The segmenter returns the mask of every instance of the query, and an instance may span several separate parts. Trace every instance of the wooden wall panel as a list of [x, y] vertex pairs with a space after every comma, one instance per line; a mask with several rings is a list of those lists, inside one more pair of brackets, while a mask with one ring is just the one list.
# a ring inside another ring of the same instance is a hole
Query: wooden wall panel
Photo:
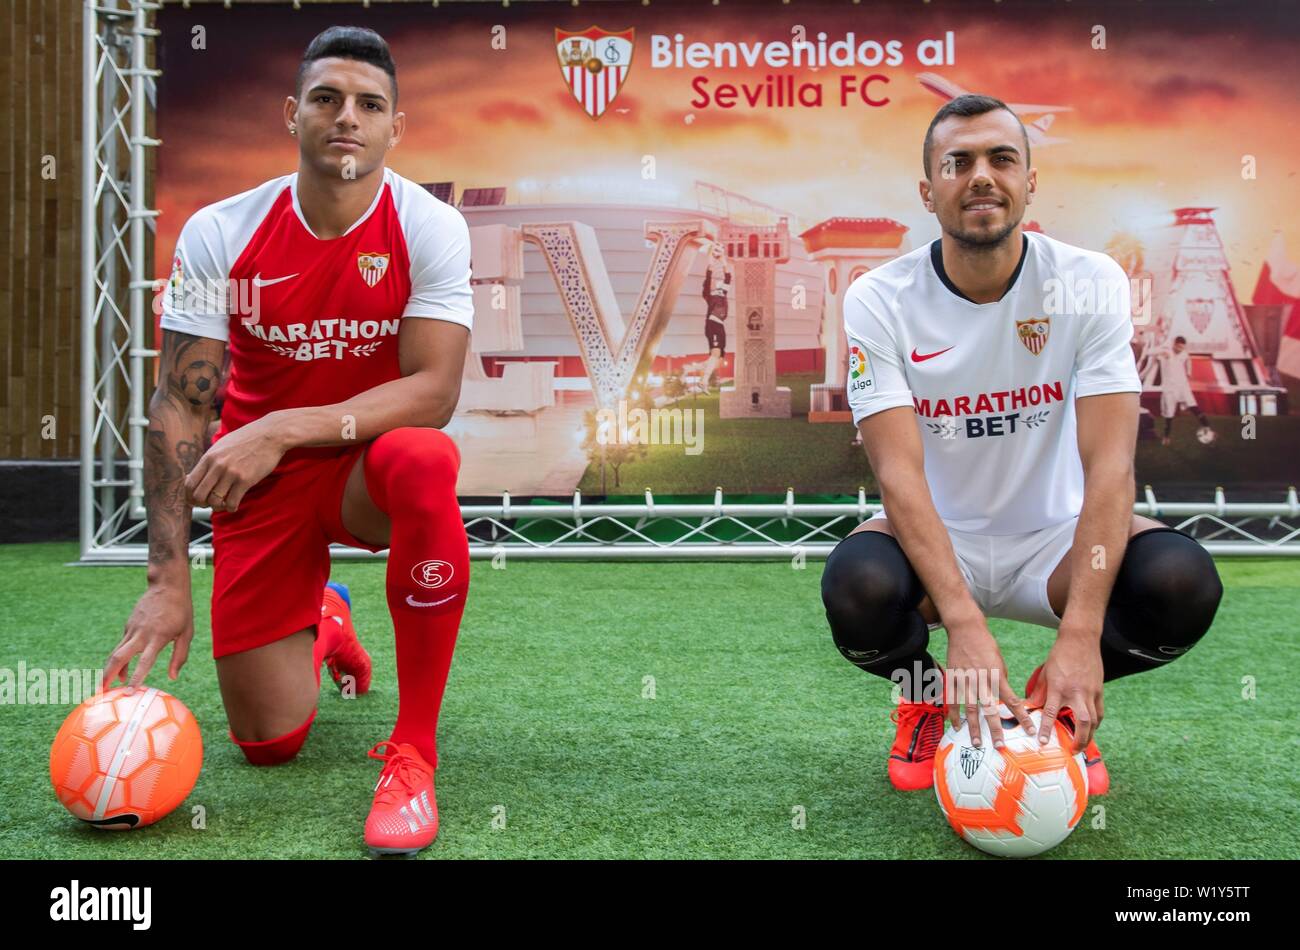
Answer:
[[[0, 458], [74, 458], [78, 452], [80, 212], [81, 4], [78, 0], [1, 0], [0, 5], [0, 89], [7, 90], [0, 111], [6, 134], [0, 138]], [[43, 418], [54, 416], [54, 439], [42, 438]], [[52, 163], [53, 178], [42, 174]]]

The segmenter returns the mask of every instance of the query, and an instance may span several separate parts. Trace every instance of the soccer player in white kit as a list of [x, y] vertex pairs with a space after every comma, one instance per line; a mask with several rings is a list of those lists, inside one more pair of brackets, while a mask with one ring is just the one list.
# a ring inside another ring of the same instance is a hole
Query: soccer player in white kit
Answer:
[[[956, 726], [964, 712], [976, 737], [983, 716], [995, 746], [1003, 741], [999, 701], [1029, 730], [1028, 708], [1043, 708], [1040, 736], [1046, 742], [1058, 717], [1075, 732], [1075, 750], [1086, 753], [1090, 794], [1104, 794], [1110, 781], [1093, 736], [1103, 717], [1103, 681], [1160, 667], [1188, 650], [1208, 630], [1223, 591], [1212, 560], [1194, 538], [1133, 513], [1140, 385], [1134, 360], [1127, 276], [1111, 258], [1022, 230], [1021, 220], [1037, 186], [1025, 128], [1004, 102], [966, 94], [949, 102], [936, 114], [926, 135], [920, 197], [942, 226], [942, 238], [870, 271], [847, 288], [844, 309], [850, 356], [848, 395], [885, 511], [861, 525], [830, 554], [822, 579], [823, 599], [836, 646], [853, 665], [902, 687], [888, 777], [900, 789], [930, 788], [945, 716]], [[1014, 690], [986, 617], [1010, 618], [1057, 629], [1056, 641], [1020, 696]], [[926, 650], [930, 628], [947, 629], [948, 651], [942, 672]]]
[[1161, 439], [1162, 445], [1167, 446], [1171, 443], [1171, 431], [1174, 418], [1181, 409], [1185, 408], [1197, 417], [1202, 429], [1210, 429], [1209, 420], [1196, 403], [1190, 384], [1190, 355], [1187, 351], [1186, 337], [1176, 336], [1170, 346], [1155, 351], [1152, 355], [1158, 361], [1161, 377], [1161, 415], [1165, 423]]

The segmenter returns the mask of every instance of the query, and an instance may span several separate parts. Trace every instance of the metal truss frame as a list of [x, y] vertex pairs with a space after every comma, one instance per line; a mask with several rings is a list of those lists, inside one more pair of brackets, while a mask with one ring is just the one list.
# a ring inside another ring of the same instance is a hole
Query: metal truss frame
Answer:
[[82, 313], [80, 446], [81, 450], [80, 532], [82, 560], [95, 561], [97, 552], [118, 550], [138, 539], [144, 550], [143, 461], [147, 390], [146, 361], [158, 354], [146, 345], [154, 281], [147, 277], [146, 229], [152, 229], [158, 212], [146, 207], [147, 151], [161, 143], [145, 134], [154, 103], [156, 70], [148, 67], [152, 42], [159, 32], [151, 26], [152, 16], [162, 5], [142, 0], [85, 0], [83, 11], [83, 60], [81, 274]]
[[[791, 491], [781, 503], [728, 503], [719, 489], [711, 503], [658, 503], [648, 489], [642, 503], [617, 504], [585, 502], [577, 491], [570, 504], [534, 499], [520, 505], [504, 492], [500, 503], [461, 505], [472, 559], [491, 560], [498, 567], [510, 560], [789, 560], [797, 568], [805, 561], [825, 558], [840, 539], [881, 508], [860, 492], [856, 502], [797, 503]], [[1300, 499], [1293, 487], [1280, 503], [1229, 503], [1220, 489], [1214, 503], [1160, 503], [1148, 486], [1145, 501], [1134, 505], [1134, 513], [1157, 518], [1194, 536], [1213, 556], [1300, 557]], [[82, 558], [87, 563], [140, 563], [147, 554], [146, 545], [137, 541], [102, 549]], [[191, 544], [190, 554], [197, 567], [212, 556], [210, 527]], [[386, 555], [334, 544], [331, 555], [338, 560], [384, 559]], [[196, 520], [208, 527], [209, 509], [196, 510]]]

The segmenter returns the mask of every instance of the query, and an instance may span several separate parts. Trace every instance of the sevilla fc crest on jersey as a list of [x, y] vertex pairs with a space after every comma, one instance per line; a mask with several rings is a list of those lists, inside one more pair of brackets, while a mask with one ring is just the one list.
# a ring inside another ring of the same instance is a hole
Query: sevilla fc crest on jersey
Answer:
[[359, 253], [357, 264], [362, 277], [369, 286], [373, 287], [382, 279], [388, 268], [391, 254]]
[[599, 118], [614, 100], [627, 77], [632, 59], [634, 29], [614, 33], [593, 26], [581, 32], [573, 32], [556, 29], [556, 48], [564, 80], [578, 102], [593, 119]]
[[1022, 344], [1034, 355], [1038, 355], [1046, 345], [1050, 330], [1050, 319], [1045, 317], [1022, 321], [1016, 321], [1016, 334]]

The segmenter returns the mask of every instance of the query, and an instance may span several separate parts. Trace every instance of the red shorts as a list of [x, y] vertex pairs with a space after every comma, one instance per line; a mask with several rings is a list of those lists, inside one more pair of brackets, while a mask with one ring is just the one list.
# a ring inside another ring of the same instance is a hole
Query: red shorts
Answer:
[[253, 487], [243, 498], [237, 512], [213, 512], [214, 577], [211, 610], [213, 656], [218, 658], [269, 644], [306, 628], [313, 628], [320, 620], [324, 586], [330, 575], [329, 543], [336, 542], [372, 551], [385, 549], [356, 539], [342, 526], [341, 505], [347, 479], [369, 442], [341, 449], [338, 455], [298, 462], [288, 470], [278, 469]]

